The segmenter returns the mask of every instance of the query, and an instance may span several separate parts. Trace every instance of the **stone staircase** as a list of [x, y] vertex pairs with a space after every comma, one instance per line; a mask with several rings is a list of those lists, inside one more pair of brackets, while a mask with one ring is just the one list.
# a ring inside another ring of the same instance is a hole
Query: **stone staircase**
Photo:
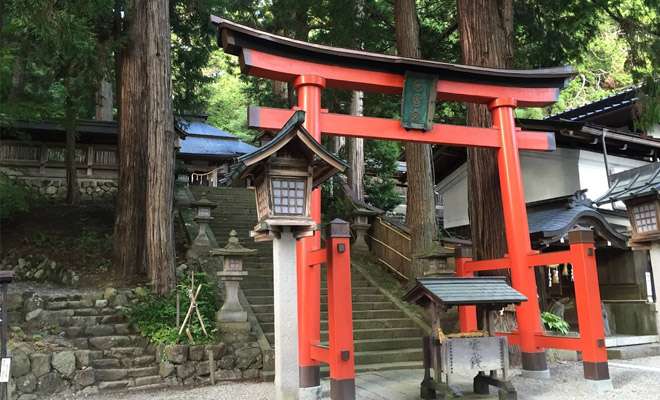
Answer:
[[100, 392], [123, 389], [150, 389], [165, 386], [164, 382], [159, 373], [159, 365], [156, 355], [156, 349], [129, 324], [124, 314], [116, 306], [127, 299], [123, 293], [112, 300], [103, 299], [103, 293], [90, 293], [88, 294], [45, 295], [40, 297], [41, 310], [36, 317], [28, 322], [28, 330], [37, 330], [41, 326], [56, 326], [64, 332], [64, 340], [58, 342], [59, 345], [67, 345], [74, 352], [77, 369], [84, 371], [88, 374], [84, 379], [96, 386]]
[[[384, 294], [358, 271], [353, 268], [352, 273], [354, 331], [356, 368], [358, 372], [393, 369], [421, 368], [422, 358], [421, 342], [422, 332], [421, 328]], [[274, 347], [272, 252], [272, 246], [270, 242], [255, 243], [249, 236], [249, 231], [256, 223], [257, 217], [253, 190], [239, 188], [211, 188], [191, 187], [195, 197], [199, 198], [202, 192], [206, 192], [208, 199], [218, 204], [213, 213], [212, 229], [220, 246], [225, 244], [231, 229], [236, 230], [243, 244], [247, 247], [259, 249], [257, 254], [246, 259], [244, 266], [250, 273], [240, 285], [270, 345]], [[321, 330], [322, 340], [327, 340], [327, 294], [325, 274], [322, 274], [322, 299]]]

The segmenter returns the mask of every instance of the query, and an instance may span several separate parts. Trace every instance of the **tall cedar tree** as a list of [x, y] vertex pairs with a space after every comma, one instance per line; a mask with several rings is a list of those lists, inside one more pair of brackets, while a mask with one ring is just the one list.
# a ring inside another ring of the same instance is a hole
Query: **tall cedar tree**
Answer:
[[[408, 183], [406, 224], [411, 228], [411, 241], [412, 267], [408, 274], [411, 282], [418, 276], [422, 275], [425, 263], [421, 256], [429, 253], [433, 248], [438, 231], [435, 215], [435, 202], [431, 169], [430, 145], [408, 142], [405, 147]], [[419, 28], [415, 0], [395, 0], [395, 25], [397, 49], [399, 55], [404, 57], [421, 58], [419, 35]]]
[[174, 136], [171, 96], [170, 65], [170, 37], [168, 1], [133, 0], [128, 2], [126, 15], [127, 41], [121, 57], [120, 126], [119, 148], [120, 154], [119, 189], [115, 230], [115, 264], [127, 278], [141, 272], [146, 272], [156, 293], [163, 294], [171, 290], [175, 285], [173, 224]]
[[[499, 68], [507, 68], [513, 64], [513, 11], [512, 0], [457, 0], [461, 51], [463, 64]], [[468, 205], [474, 255], [476, 259], [488, 259], [502, 257], [506, 251], [506, 246], [496, 150], [471, 147], [467, 149], [468, 167]], [[486, 127], [491, 126], [490, 113], [485, 105], [467, 104], [467, 125]]]

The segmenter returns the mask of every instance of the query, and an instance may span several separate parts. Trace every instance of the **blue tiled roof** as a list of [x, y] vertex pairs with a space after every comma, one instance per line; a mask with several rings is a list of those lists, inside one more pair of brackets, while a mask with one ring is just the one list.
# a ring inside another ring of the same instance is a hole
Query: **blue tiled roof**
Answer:
[[204, 137], [188, 136], [183, 140], [181, 140], [180, 154], [196, 155], [238, 157], [244, 154], [250, 153], [256, 150], [256, 148], [239, 140], [233, 140], [219, 139]]
[[180, 141], [181, 147], [179, 153], [183, 155], [193, 155], [226, 157], [237, 157], [254, 151], [258, 148], [240, 141], [238, 137], [230, 133], [217, 128], [205, 122], [201, 121], [179, 119], [177, 122], [177, 128], [184, 132], [186, 136]]
[[200, 135], [216, 137], [222, 138], [237, 139], [235, 135], [217, 128], [205, 122], [192, 120], [178, 119], [177, 122], [177, 127], [183, 131], [187, 135]]

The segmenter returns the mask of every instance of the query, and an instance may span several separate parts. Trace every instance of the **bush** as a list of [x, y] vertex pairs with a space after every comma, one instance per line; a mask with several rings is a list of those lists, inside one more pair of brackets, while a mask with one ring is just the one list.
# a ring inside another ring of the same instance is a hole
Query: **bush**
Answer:
[[[190, 288], [190, 277], [188, 276], [178, 283], [175, 291], [165, 296], [159, 296], [149, 293], [125, 311], [131, 323], [135, 325], [141, 334], [149, 339], [153, 344], [192, 344], [184, 331], [180, 337], [176, 325], [176, 295], [178, 291], [180, 298], [180, 319], [182, 324], [190, 304], [189, 292]], [[200, 293], [197, 298], [197, 305], [205, 325], [206, 329], [210, 336], [206, 338], [196, 315], [192, 314], [187, 325], [190, 329], [193, 340], [195, 344], [215, 342], [215, 314], [217, 310], [217, 305], [214, 285], [209, 283], [205, 273], [195, 273], [195, 286], [202, 285]]]
[[568, 333], [570, 327], [568, 323], [558, 315], [548, 312], [544, 312], [540, 315], [544, 324], [549, 330], [554, 332], [558, 332], [564, 335]]
[[29, 208], [31, 194], [28, 188], [12, 179], [6, 175], [0, 173], [0, 219], [6, 219], [14, 216], [20, 213], [27, 212]]

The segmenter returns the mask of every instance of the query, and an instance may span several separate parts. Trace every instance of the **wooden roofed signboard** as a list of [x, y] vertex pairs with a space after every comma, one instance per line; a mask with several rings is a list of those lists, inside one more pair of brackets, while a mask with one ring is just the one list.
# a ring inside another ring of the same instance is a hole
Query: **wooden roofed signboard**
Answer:
[[405, 294], [404, 300], [425, 307], [431, 302], [446, 308], [461, 305], [490, 305], [501, 307], [511, 304], [520, 304], [528, 299], [509, 285], [504, 277], [443, 277], [441, 278], [423, 278], [417, 279], [416, 285]]

